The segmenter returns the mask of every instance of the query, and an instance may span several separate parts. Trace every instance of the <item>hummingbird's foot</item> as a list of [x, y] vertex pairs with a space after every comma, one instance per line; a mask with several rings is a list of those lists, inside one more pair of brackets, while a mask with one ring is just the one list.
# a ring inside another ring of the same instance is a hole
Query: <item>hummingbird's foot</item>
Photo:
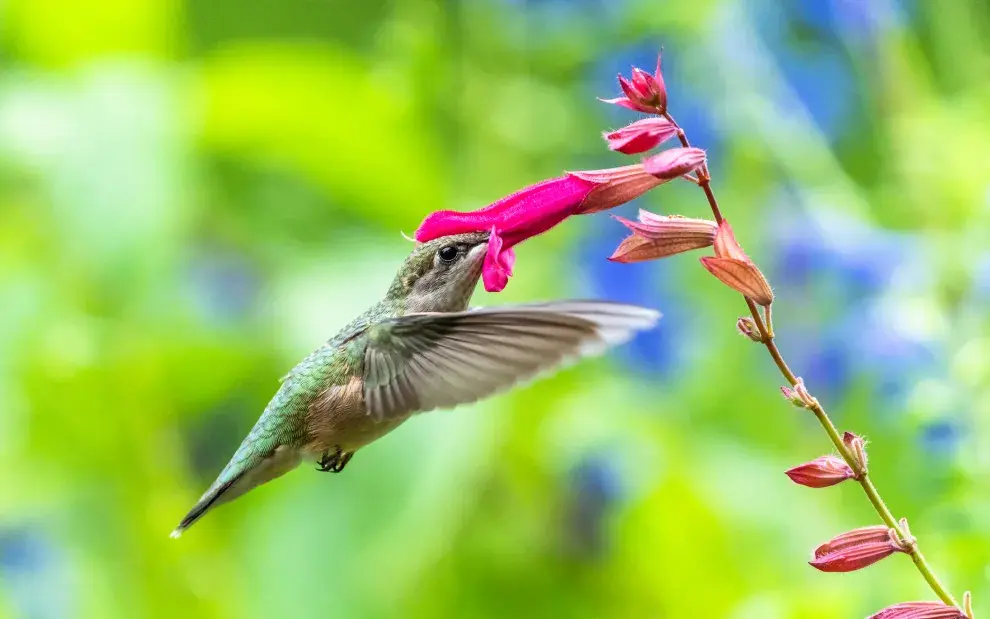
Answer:
[[338, 473], [342, 471], [353, 455], [353, 452], [344, 453], [338, 445], [333, 453], [328, 450], [324, 451], [321, 459], [318, 463], [319, 467], [317, 470], [324, 472], [331, 472]]

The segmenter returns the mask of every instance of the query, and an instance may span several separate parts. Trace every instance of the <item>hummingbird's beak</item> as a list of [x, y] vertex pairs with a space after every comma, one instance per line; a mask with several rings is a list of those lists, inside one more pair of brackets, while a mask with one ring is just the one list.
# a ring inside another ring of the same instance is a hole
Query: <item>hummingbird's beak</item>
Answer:
[[486, 240], [471, 247], [468, 252], [468, 261], [472, 263], [481, 262], [484, 258], [488, 249], [487, 237]]

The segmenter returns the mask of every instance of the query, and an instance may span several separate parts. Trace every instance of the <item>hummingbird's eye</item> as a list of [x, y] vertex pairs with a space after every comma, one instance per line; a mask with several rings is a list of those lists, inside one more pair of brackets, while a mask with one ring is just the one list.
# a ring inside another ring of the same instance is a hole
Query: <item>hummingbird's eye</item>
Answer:
[[452, 262], [456, 258], [458, 254], [458, 249], [454, 246], [445, 246], [436, 253], [443, 262]]

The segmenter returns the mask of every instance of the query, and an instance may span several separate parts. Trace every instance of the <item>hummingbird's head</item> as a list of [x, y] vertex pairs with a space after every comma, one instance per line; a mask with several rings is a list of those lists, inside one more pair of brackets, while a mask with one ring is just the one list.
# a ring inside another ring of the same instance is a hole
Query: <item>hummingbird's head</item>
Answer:
[[466, 309], [482, 272], [482, 267], [488, 244], [489, 232], [478, 232], [445, 236], [423, 243], [419, 243], [405, 261], [388, 293], [388, 299], [405, 299], [405, 312], [452, 312]]

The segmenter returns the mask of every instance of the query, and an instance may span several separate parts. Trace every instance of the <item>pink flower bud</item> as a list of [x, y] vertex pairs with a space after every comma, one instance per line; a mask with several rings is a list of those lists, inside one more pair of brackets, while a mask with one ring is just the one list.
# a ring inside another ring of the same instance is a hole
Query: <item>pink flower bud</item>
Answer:
[[872, 615], [867, 619], [966, 619], [967, 615], [959, 608], [947, 605], [941, 602], [905, 602], [891, 606]]
[[630, 155], [647, 151], [676, 135], [680, 131], [678, 127], [665, 118], [647, 118], [632, 123], [615, 131], [604, 133], [603, 137], [607, 140], [609, 149]]
[[655, 74], [651, 74], [638, 68], [633, 68], [631, 80], [618, 75], [619, 84], [625, 96], [602, 101], [646, 113], [662, 115], [666, 111], [667, 101], [667, 94], [661, 70], [661, 60], [659, 55]]
[[665, 181], [674, 180], [697, 169], [705, 163], [705, 153], [702, 149], [694, 148], [677, 147], [663, 151], [656, 155], [644, 159], [643, 164], [647, 172]]
[[894, 531], [883, 525], [878, 525], [858, 529], [844, 533], [815, 549], [813, 560], [808, 563], [819, 570], [825, 572], [850, 572], [869, 566], [896, 552], [907, 552]]
[[781, 386], [780, 390], [783, 397], [794, 405], [800, 408], [806, 408], [806, 405], [798, 394], [796, 390], [789, 386]]
[[745, 253], [736, 241], [730, 225], [723, 219], [714, 242], [715, 257], [703, 257], [701, 262], [709, 272], [725, 284], [760, 305], [769, 306], [773, 300], [773, 294], [769, 284], [762, 273]]
[[762, 336], [757, 326], [751, 317], [745, 316], [747, 317], [741, 317], [737, 320], [736, 327], [738, 332], [754, 342], [760, 343], [764, 342]]
[[786, 471], [786, 475], [794, 482], [800, 485], [813, 488], [822, 488], [835, 485], [855, 476], [853, 471], [843, 459], [833, 455], [826, 455]]
[[817, 400], [810, 394], [805, 386], [802, 378], [798, 377], [797, 384], [792, 387], [788, 386], [781, 387], [781, 391], [784, 397], [800, 408], [814, 408], [818, 406]]
[[867, 472], [868, 459], [865, 449], [865, 441], [860, 437], [850, 432], [845, 432], [843, 438], [843, 442], [853, 455], [860, 471], [863, 473]]

